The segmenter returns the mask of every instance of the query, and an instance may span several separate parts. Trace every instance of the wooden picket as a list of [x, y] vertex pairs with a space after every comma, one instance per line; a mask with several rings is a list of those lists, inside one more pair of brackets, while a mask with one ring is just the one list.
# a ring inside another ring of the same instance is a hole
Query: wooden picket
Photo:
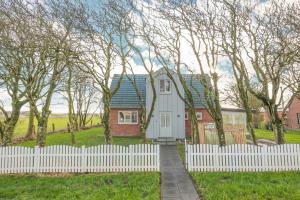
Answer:
[[83, 145], [81, 148], [63, 145], [50, 146], [41, 148], [37, 147], [34, 148], [13, 146], [5, 147], [0, 147], [0, 174], [13, 173], [25, 173], [64, 172], [118, 172], [141, 171], [159, 171], [159, 145], [145, 144], [140, 144], [136, 145], [130, 145], [128, 147], [117, 145], [102, 145], [85, 148]]
[[285, 171], [300, 170], [300, 144], [288, 144], [272, 146], [262, 146], [262, 147], [253, 145], [241, 144], [227, 145], [223, 147], [219, 147], [218, 145], [204, 144], [196, 144], [194, 145], [186, 144], [185, 150], [186, 158], [186, 167], [188, 171], [210, 172], [213, 171], [238, 171], [242, 172], [257, 171]]

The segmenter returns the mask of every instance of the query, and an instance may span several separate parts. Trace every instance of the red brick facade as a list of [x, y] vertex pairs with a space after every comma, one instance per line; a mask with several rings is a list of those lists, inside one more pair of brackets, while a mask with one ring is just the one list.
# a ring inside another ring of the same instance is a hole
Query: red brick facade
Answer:
[[[138, 109], [123, 109], [113, 108], [112, 110], [111, 108], [110, 120], [110, 124], [113, 137], [114, 136], [139, 136], [140, 134], [139, 118], [138, 120], [138, 124], [119, 124], [118, 121], [118, 112], [124, 110], [122, 111], [136, 110], [140, 110]], [[206, 109], [196, 109], [196, 112], [202, 112], [202, 120], [198, 120], [201, 122], [209, 123], [214, 121]], [[185, 120], [185, 130], [186, 136], [191, 136], [191, 119], [189, 115], [188, 116], [188, 120]]]
[[[211, 116], [206, 109], [196, 109], [196, 112], [202, 112], [202, 120], [199, 120], [199, 122], [208, 123], [213, 123], [214, 121]], [[192, 133], [191, 128], [191, 118], [189, 114], [188, 115], [188, 120], [185, 120], [185, 130], [186, 136], [191, 136]], [[187, 113], [187, 110], [186, 111]]]
[[[300, 100], [298, 99], [294, 99], [284, 117], [284, 124], [287, 129], [292, 130], [296, 130], [300, 129], [300, 125], [298, 122], [297, 114], [298, 112], [300, 116]], [[270, 119], [267, 113], [265, 112], [260, 112], [260, 113], [255, 115], [254, 118], [256, 118], [256, 120], [261, 122], [266, 125], [266, 124], [270, 123]], [[281, 117], [283, 113], [280, 111], [278, 113]], [[257, 119], [258, 118], [260, 119]]]
[[298, 112], [300, 116], [300, 101], [299, 99], [295, 99], [290, 106], [288, 111], [287, 114], [287, 128], [293, 130], [300, 129], [300, 124], [298, 123], [297, 114]]
[[110, 118], [110, 123], [111, 131], [113, 136], [138, 136], [140, 135], [140, 131], [139, 118], [138, 119], [138, 123], [136, 124], [119, 124], [118, 121], [118, 111], [127, 111], [131, 110], [133, 111], [137, 111], [140, 109], [123, 109], [113, 108], [111, 109]]

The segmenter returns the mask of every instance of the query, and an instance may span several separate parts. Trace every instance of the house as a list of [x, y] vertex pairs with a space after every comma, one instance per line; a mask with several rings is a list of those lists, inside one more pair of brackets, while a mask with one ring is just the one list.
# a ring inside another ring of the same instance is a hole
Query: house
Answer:
[[[191, 119], [187, 111], [187, 108], [185, 104], [178, 94], [176, 88], [173, 83], [169, 78], [165, 69], [162, 68], [154, 72], [155, 86], [157, 96], [153, 114], [148, 128], [146, 132], [146, 137], [150, 139], [168, 138], [171, 139], [183, 139], [187, 136], [191, 136]], [[113, 136], [136, 136], [140, 135], [139, 118], [140, 107], [141, 103], [146, 107], [146, 112], [148, 113], [150, 109], [153, 95], [148, 75], [143, 74], [129, 75], [129, 76], [134, 77], [139, 90], [144, 101], [140, 102], [136, 94], [136, 92], [129, 79], [125, 76], [122, 81], [119, 89], [116, 94], [112, 97], [111, 106], [110, 122], [111, 130]], [[205, 106], [204, 89], [200, 82], [196, 79], [195, 75], [189, 74], [185, 74], [184, 77], [189, 87], [193, 87], [192, 92], [198, 121], [205, 124], [214, 122], [207, 110]], [[176, 73], [172, 71], [175, 82], [178, 87], [178, 91], [184, 96], [184, 90]], [[120, 75], [114, 75], [111, 84], [111, 89], [115, 88], [120, 77]], [[237, 117], [236, 120], [240, 120]]]
[[286, 114], [286, 128], [292, 130], [300, 130], [300, 99], [295, 97], [289, 108]]
[[[278, 111], [279, 116], [282, 116], [284, 120], [284, 125], [287, 130], [300, 130], [300, 99], [298, 98], [294, 98], [292, 102], [289, 106], [285, 113], [281, 112], [283, 111], [281, 110]], [[254, 115], [255, 121], [257, 121], [257, 126], [265, 126], [260, 128], [265, 128], [270, 129], [270, 118], [267, 112], [263, 111]], [[261, 125], [258, 124], [260, 123]]]

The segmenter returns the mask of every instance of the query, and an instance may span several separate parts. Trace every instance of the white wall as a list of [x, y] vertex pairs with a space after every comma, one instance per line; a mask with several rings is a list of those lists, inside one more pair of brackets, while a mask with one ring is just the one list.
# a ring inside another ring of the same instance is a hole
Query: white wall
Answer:
[[[154, 110], [151, 121], [147, 130], [147, 138], [158, 138], [160, 134], [160, 112], [172, 112], [171, 122], [172, 132], [172, 137], [178, 139], [185, 138], [185, 119], [184, 121], [185, 107], [184, 102], [180, 98], [171, 80], [171, 94], [160, 94], [159, 81], [161, 79], [169, 79], [164, 69], [159, 69], [155, 74], [155, 85], [157, 97]], [[148, 113], [151, 107], [152, 99], [153, 95], [150, 80], [147, 79], [146, 86], [146, 109]], [[177, 76], [175, 75], [175, 79], [181, 94], [185, 94], [183, 88]]]

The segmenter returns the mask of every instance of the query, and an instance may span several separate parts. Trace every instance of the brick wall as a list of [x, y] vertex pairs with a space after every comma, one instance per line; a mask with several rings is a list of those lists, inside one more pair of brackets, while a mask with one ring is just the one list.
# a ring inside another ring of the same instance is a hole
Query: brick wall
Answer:
[[298, 124], [297, 117], [297, 113], [300, 113], [300, 101], [299, 99], [295, 99], [292, 103], [289, 108], [289, 111], [287, 113], [287, 128], [293, 130], [300, 129], [300, 125]]
[[113, 108], [111, 109], [110, 118], [110, 123], [111, 131], [113, 136], [139, 136], [140, 134], [139, 117], [138, 119], [138, 123], [136, 124], [118, 124], [118, 111], [121, 111], [138, 110], [140, 109], [121, 109]]
[[[196, 109], [196, 112], [202, 112], [202, 120], [199, 120], [199, 122], [208, 123], [213, 123], [214, 121], [211, 116], [206, 109]], [[192, 131], [191, 130], [191, 117], [188, 113], [188, 120], [185, 120], [185, 130], [186, 136], [191, 136]], [[187, 109], [186, 112], [188, 112]]]

